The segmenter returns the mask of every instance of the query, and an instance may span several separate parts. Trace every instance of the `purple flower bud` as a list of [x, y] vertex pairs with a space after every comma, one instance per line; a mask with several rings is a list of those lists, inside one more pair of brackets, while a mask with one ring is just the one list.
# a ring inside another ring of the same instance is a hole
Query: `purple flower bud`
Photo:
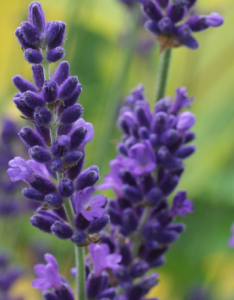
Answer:
[[116, 225], [122, 225], [122, 217], [120, 211], [117, 210], [113, 208], [109, 207], [108, 212], [108, 213], [110, 216], [111, 224]]
[[49, 292], [51, 291], [45, 291], [47, 292], [43, 293], [43, 296], [45, 300], [59, 300], [55, 293]]
[[37, 106], [41, 107], [45, 105], [45, 103], [43, 99], [40, 94], [30, 91], [26, 91], [28, 92], [25, 92], [22, 96], [23, 99], [29, 107], [34, 108], [39, 107]]
[[91, 272], [88, 277], [87, 279], [86, 286], [86, 290], [88, 298], [93, 298], [97, 297], [100, 292], [103, 282], [103, 275], [102, 275], [98, 277], [94, 276], [95, 275]]
[[21, 24], [21, 30], [23, 34], [26, 41], [30, 44], [32, 44], [36, 46], [39, 44], [40, 40], [40, 33], [38, 29], [33, 25], [30, 22], [26, 21], [22, 23]]
[[162, 143], [163, 144], [167, 146], [171, 146], [177, 142], [178, 138], [179, 138], [178, 133], [177, 131], [173, 129], [168, 129], [170, 130], [165, 131], [160, 138], [160, 139]]
[[140, 127], [138, 131], [138, 134], [141, 139], [149, 139], [150, 132], [149, 131], [146, 127]]
[[52, 218], [48, 216], [36, 214], [30, 218], [31, 225], [37, 228], [42, 231], [47, 233], [51, 233], [51, 229], [50, 229], [54, 222], [55, 222], [54, 218]]
[[42, 125], [47, 125], [51, 122], [52, 118], [52, 115], [49, 110], [46, 109], [41, 107], [36, 107], [34, 111], [34, 119], [37, 124]]
[[66, 25], [64, 22], [60, 21], [52, 21], [54, 22], [50, 22], [49, 25], [46, 30], [45, 34], [49, 49], [53, 49], [57, 47], [62, 46], [64, 39], [65, 35]]
[[138, 262], [132, 265], [130, 269], [130, 276], [134, 278], [142, 277], [149, 269], [149, 265], [146, 262], [142, 261], [138, 261]]
[[161, 19], [158, 23], [158, 27], [162, 34], [170, 34], [172, 33], [174, 29], [174, 25], [170, 18], [169, 17], [165, 17]]
[[178, 116], [180, 117], [179, 118], [177, 124], [177, 130], [183, 132], [191, 128], [195, 123], [195, 117], [191, 112], [187, 111], [188, 112], [184, 112]]
[[29, 90], [35, 92], [37, 92], [37, 90], [32, 83], [25, 79], [19, 75], [15, 75], [17, 76], [13, 76], [13, 82], [17, 89], [19, 89], [19, 91], [23, 93]]
[[40, 32], [43, 32], [45, 27], [45, 16], [43, 11], [39, 2], [33, 1], [29, 6], [29, 21], [37, 27]]
[[176, 36], [180, 44], [186, 46], [191, 49], [196, 49], [199, 47], [199, 43], [197, 41], [191, 34], [192, 33], [190, 28], [188, 25], [184, 24], [185, 25], [181, 25], [176, 28]]
[[84, 154], [83, 153], [83, 152], [75, 150], [71, 151], [70, 151], [65, 154], [63, 158], [63, 162], [66, 164], [67, 164], [71, 165], [76, 164], [82, 159]]
[[63, 199], [61, 195], [57, 193], [49, 193], [51, 194], [47, 194], [44, 199], [45, 203], [46, 203], [51, 206], [58, 206], [62, 205], [63, 201]]
[[43, 60], [43, 56], [39, 50], [34, 49], [30, 48], [27, 48], [24, 52], [24, 57], [29, 63], [34, 64], [40, 64]]
[[73, 231], [71, 227], [67, 224], [63, 223], [59, 221], [56, 221], [51, 227], [51, 233], [57, 237], [61, 239], [68, 239], [72, 237]]
[[67, 107], [63, 112], [60, 117], [60, 123], [64, 124], [68, 124], [72, 123], [76, 121], [82, 116], [84, 108], [78, 103], [72, 106]]
[[71, 238], [71, 241], [76, 244], [78, 244], [78, 245], [83, 243], [85, 240], [87, 236], [85, 232], [78, 230], [75, 232], [74, 232]]
[[119, 247], [119, 253], [122, 257], [122, 259], [120, 263], [120, 264], [124, 266], [128, 266], [131, 263], [132, 259], [132, 255], [130, 250], [129, 245], [125, 244], [121, 244]]
[[32, 65], [32, 69], [34, 81], [36, 85], [39, 89], [41, 89], [44, 83], [44, 72], [43, 67], [42, 65], [34, 64]]
[[18, 27], [15, 32], [16, 38], [17, 36], [18, 41], [22, 47], [24, 49], [33, 48], [34, 46], [30, 44], [26, 41], [22, 31], [21, 28], [22, 27]]
[[50, 132], [49, 128], [48, 128], [44, 126], [39, 126], [35, 125], [35, 127], [38, 134], [39, 132], [39, 134], [43, 140], [45, 144], [46, 143], [49, 147], [51, 145], [51, 141]]
[[171, 224], [166, 228], [169, 230], [175, 231], [175, 232], [180, 234], [181, 233], [185, 231], [186, 227], [183, 223], [178, 223], [176, 224]]
[[138, 222], [138, 217], [135, 212], [132, 208], [126, 208], [122, 213], [122, 223], [124, 227], [128, 232], [132, 232], [136, 230], [138, 226], [139, 220]]
[[50, 167], [51, 171], [56, 172], [57, 172], [61, 169], [63, 165], [62, 160], [58, 158], [54, 158], [50, 163]]
[[82, 214], [80, 214], [80, 213], [76, 215], [75, 218], [74, 222], [75, 226], [78, 230], [83, 231], [87, 229], [90, 223], [87, 219], [84, 218]]
[[57, 68], [55, 73], [53, 77], [53, 81], [57, 83], [59, 85], [60, 85], [68, 78], [70, 69], [69, 63], [66, 61], [62, 61]]
[[74, 180], [75, 180], [77, 176], [78, 176], [82, 169], [84, 164], [85, 155], [84, 154], [81, 160], [78, 160], [80, 161], [76, 164], [77, 165], [73, 167], [68, 170], [66, 174], [69, 179]]
[[163, 16], [162, 11], [159, 5], [154, 1], [150, 0], [151, 1], [147, 1], [147, 2], [144, 6], [144, 8], [143, 6], [145, 12], [149, 17], [151, 19], [155, 21], [159, 21]]
[[176, 151], [175, 155], [179, 158], [183, 159], [187, 158], [193, 154], [195, 152], [196, 148], [194, 145], [192, 145], [188, 146], [181, 147]]
[[49, 180], [44, 178], [37, 174], [35, 174], [36, 180], [30, 183], [31, 186], [37, 190], [44, 194], [47, 194], [52, 193], [56, 191], [56, 185], [54, 183]]
[[58, 192], [64, 197], [69, 197], [73, 194], [74, 190], [74, 186], [73, 181], [69, 179], [64, 177], [65, 178], [62, 178], [59, 184], [58, 188]]
[[70, 300], [75, 300], [74, 294], [73, 293], [71, 289], [67, 284], [63, 284], [61, 289], [57, 289], [56, 292], [56, 294], [59, 300], [65, 300], [63, 299]]
[[33, 119], [33, 116], [34, 112], [33, 108], [29, 107], [20, 97], [15, 97], [13, 100], [13, 101], [15, 104], [18, 110], [25, 116], [31, 119]]
[[218, 27], [222, 25], [224, 21], [223, 17], [217, 13], [211, 13], [210, 15], [206, 17], [205, 23], [209, 26], [214, 27]]
[[19, 135], [22, 140], [27, 146], [32, 147], [37, 145], [40, 146], [44, 146], [44, 143], [39, 135], [35, 132], [29, 127], [28, 126], [23, 128], [22, 128], [19, 133]]
[[144, 106], [136, 105], [135, 104], [134, 111], [134, 112], [136, 116], [139, 126], [144, 126], [148, 128], [150, 127], [150, 121], [151, 121], [148, 115], [148, 112]]
[[[68, 135], [70, 132], [73, 126], [72, 125], [74, 124], [69, 124], [65, 125], [60, 125], [58, 129], [57, 130], [57, 135]], [[70, 148], [71, 150], [71, 145]]]
[[84, 126], [80, 126], [74, 130], [71, 134], [70, 136], [71, 138], [71, 143], [70, 147], [71, 151], [73, 149], [79, 148], [78, 147], [81, 145], [85, 138], [87, 134], [87, 128], [84, 127]]
[[93, 186], [99, 179], [100, 178], [99, 174], [99, 170], [97, 166], [92, 166], [88, 168], [80, 173], [76, 181], [75, 186], [76, 186], [76, 190], [82, 190], [87, 187], [89, 186]]
[[65, 50], [61, 47], [57, 47], [53, 49], [47, 51], [46, 56], [48, 61], [51, 62], [55, 62], [61, 59], [65, 56]]
[[37, 145], [29, 149], [29, 154], [31, 158], [40, 163], [45, 163], [51, 160], [51, 156], [50, 152], [43, 147]]
[[58, 92], [57, 84], [53, 81], [49, 80], [46, 80], [42, 88], [42, 95], [44, 99], [47, 103], [51, 103], [57, 100]]
[[183, 167], [183, 164], [181, 160], [171, 155], [169, 150], [165, 147], [163, 146], [158, 149], [157, 154], [158, 163], [164, 168], [170, 170], [174, 170], [179, 169]]
[[167, 16], [175, 23], [179, 22], [183, 19], [187, 12], [187, 6], [186, 8], [187, 2], [187, 0], [176, 0], [168, 6], [166, 10]]
[[159, 135], [158, 137], [158, 135], [153, 133], [154, 134], [150, 134], [149, 139], [153, 147], [156, 147], [160, 145]]
[[45, 35], [46, 41], [48, 45], [55, 39], [58, 34], [59, 30], [59, 21], [50, 21], [52, 22], [47, 22], [46, 25]]
[[71, 140], [69, 136], [65, 135], [60, 135], [62, 136], [57, 137], [54, 141], [51, 148], [51, 152], [52, 152], [54, 156], [59, 157], [61, 157], [65, 155], [68, 150], [70, 146], [70, 140]]
[[31, 200], [40, 201], [38, 202], [43, 202], [44, 200], [44, 194], [43, 194], [40, 192], [34, 189], [30, 188], [24, 188], [22, 191], [23, 196]]
[[146, 197], [149, 202], [154, 206], [157, 207], [161, 204], [163, 195], [162, 196], [162, 191], [158, 188], [153, 188], [147, 193]]
[[108, 224], [110, 220], [110, 219], [109, 215], [105, 214], [102, 218], [99, 218], [92, 221], [91, 222], [88, 228], [88, 232], [91, 234], [97, 233], [103, 230]]
[[127, 184], [126, 184], [122, 186], [122, 191], [124, 195], [127, 199], [133, 203], [134, 203], [138, 202], [142, 200], [142, 196], [140, 190], [135, 187], [131, 186]]
[[160, 30], [158, 26], [158, 22], [152, 21], [153, 20], [148, 20], [144, 25], [146, 29], [156, 35], [157, 35], [161, 34]]
[[168, 113], [171, 106], [171, 98], [169, 97], [165, 97], [167, 98], [160, 99], [157, 103], [156, 101], [155, 108], [155, 113], [162, 112]]
[[160, 113], [156, 113], [153, 117], [152, 126], [152, 131], [155, 133], [161, 133], [165, 130], [167, 121], [167, 117], [168, 117], [166, 113], [162, 112], [158, 112]]
[[196, 136], [194, 132], [185, 132], [184, 139], [184, 144], [188, 143], [192, 141], [196, 138]]
[[175, 175], [172, 175], [168, 174], [164, 179], [160, 185], [161, 186], [159, 186], [165, 196], [167, 196], [175, 189], [179, 182], [179, 177]]
[[60, 87], [59, 90], [58, 98], [62, 100], [63, 101], [70, 97], [73, 93], [75, 90], [78, 83], [78, 77], [76, 76], [71, 76], [63, 82]]
[[75, 104], [77, 102], [80, 95], [82, 91], [81, 85], [82, 84], [78, 83], [75, 90], [72, 95], [65, 100], [64, 101], [64, 105], [67, 106], [71, 106]]
[[128, 156], [128, 150], [124, 143], [119, 143], [117, 147], [117, 151], [124, 156]]
[[138, 185], [136, 183], [136, 182], [135, 178], [133, 176], [129, 171], [125, 169], [121, 169], [119, 173], [120, 174], [118, 174], [121, 179], [123, 183], [128, 184], [134, 186]]

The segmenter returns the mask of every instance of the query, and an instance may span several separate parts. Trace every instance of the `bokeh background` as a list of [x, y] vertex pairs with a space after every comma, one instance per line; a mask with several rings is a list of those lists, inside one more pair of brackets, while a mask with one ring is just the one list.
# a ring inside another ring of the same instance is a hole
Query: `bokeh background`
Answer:
[[[233, 0], [199, 0], [197, 7], [198, 12], [206, 14], [215, 10], [225, 16], [225, 24], [217, 29], [210, 29], [197, 35], [201, 47], [195, 51], [184, 48], [174, 49], [167, 90], [167, 95], [173, 96], [175, 87], [186, 85], [190, 96], [194, 96], [196, 100], [192, 105], [192, 111], [196, 114], [197, 122], [195, 127], [197, 152], [193, 157], [186, 161], [187, 168], [179, 187], [188, 191], [189, 198], [195, 201], [195, 213], [182, 218], [188, 229], [168, 253], [166, 265], [159, 269], [161, 283], [150, 293], [162, 300], [182, 300], [191, 288], [195, 287], [209, 290], [213, 299], [229, 300], [234, 299], [234, 250], [228, 248], [227, 242], [230, 235], [230, 227], [234, 219], [234, 59], [234, 37], [233, 33], [234, 19], [234, 11]], [[147, 97], [153, 106], [159, 59], [159, 49], [152, 35], [146, 32], [140, 23], [135, 31], [135, 16], [122, 4], [117, 0], [42, 0], [41, 3], [46, 13], [47, 20], [64, 20], [67, 24], [66, 59], [70, 62], [72, 75], [77, 75], [84, 88], [79, 102], [85, 107], [84, 118], [95, 125], [95, 138], [87, 147], [86, 165], [99, 164], [102, 177], [109, 171], [108, 162], [116, 156], [115, 143], [120, 134], [115, 124], [118, 110], [125, 96], [139, 83], [144, 83]], [[25, 276], [14, 284], [12, 293], [23, 296], [27, 299], [41, 299], [41, 294], [31, 288], [31, 281], [33, 277], [32, 266], [42, 258], [43, 253], [50, 252], [58, 258], [62, 275], [69, 276], [69, 271], [73, 263], [73, 246], [41, 232], [31, 226], [29, 221], [30, 213], [26, 213], [20, 216], [0, 217], [0, 248], [12, 254], [12, 261], [25, 267]], [[24, 124], [12, 101], [13, 96], [16, 91], [11, 80], [12, 76], [19, 74], [32, 81], [30, 66], [23, 58], [23, 53], [14, 35], [15, 29], [22, 21], [26, 20], [29, 0], [17, 0], [6, 1], [0, 0], [0, 116], [7, 116]], [[129, 38], [135, 34], [136, 40]]]

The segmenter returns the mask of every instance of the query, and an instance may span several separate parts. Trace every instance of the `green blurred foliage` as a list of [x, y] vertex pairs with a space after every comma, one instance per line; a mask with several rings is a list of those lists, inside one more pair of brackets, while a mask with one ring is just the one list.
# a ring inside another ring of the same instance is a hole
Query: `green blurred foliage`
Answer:
[[[234, 125], [234, 57], [233, 53], [234, 45], [233, 31], [234, 9], [232, 0], [199, 0], [198, 9], [201, 13], [216, 11], [225, 16], [225, 23], [220, 29], [211, 29], [197, 35], [201, 46], [196, 52], [183, 48], [174, 50], [166, 95], [174, 96], [175, 87], [186, 85], [190, 96], [194, 96], [196, 100], [192, 105], [192, 110], [196, 115], [197, 153], [186, 162], [186, 172], [178, 188], [188, 190], [189, 198], [195, 201], [195, 213], [183, 219], [187, 226], [187, 231], [168, 253], [166, 265], [159, 270], [161, 283], [152, 293], [162, 300], [183, 299], [188, 288], [196, 283], [211, 289], [213, 293], [213, 299], [231, 300], [234, 296], [233, 279], [234, 265], [234, 254], [227, 246], [230, 226], [234, 219], [234, 161], [233, 157], [234, 145], [233, 131]], [[144, 84], [147, 97], [153, 107], [158, 65], [160, 57], [157, 45], [146, 55], [141, 55], [135, 51], [129, 57], [129, 68], [121, 73], [128, 51], [128, 42], [132, 24], [136, 22], [129, 11], [116, 0], [49, 0], [41, 0], [48, 20], [61, 19], [67, 23], [66, 59], [71, 63], [71, 73], [78, 76], [83, 88], [80, 100], [85, 109], [84, 118], [95, 125], [95, 138], [87, 147], [86, 165], [95, 164], [99, 165], [102, 176], [109, 171], [108, 162], [116, 156], [115, 141], [119, 139], [120, 133], [115, 125], [118, 109], [125, 96], [140, 82]], [[0, 21], [0, 38], [2, 42], [0, 49], [0, 113], [11, 117], [20, 122], [19, 114], [14, 107], [12, 100], [15, 90], [11, 81], [12, 75], [19, 74], [31, 80], [31, 72], [29, 64], [23, 59], [23, 55], [14, 35], [15, 28], [26, 19], [28, 0], [13, 0], [8, 2], [0, 1], [1, 16]], [[16, 262], [32, 266], [35, 262], [35, 255], [32, 251], [32, 244], [36, 241], [57, 257], [60, 262], [61, 273], [65, 275], [69, 274], [69, 269], [73, 264], [73, 246], [41, 232], [30, 226], [28, 215], [20, 218], [0, 220], [0, 229], [1, 246], [11, 250]], [[138, 39], [153, 37], [140, 26], [137, 31]]]

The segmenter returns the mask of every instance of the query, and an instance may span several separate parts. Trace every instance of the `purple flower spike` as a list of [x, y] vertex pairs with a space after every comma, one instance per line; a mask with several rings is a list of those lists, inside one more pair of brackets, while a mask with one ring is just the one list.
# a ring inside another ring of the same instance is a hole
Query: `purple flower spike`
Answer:
[[170, 211], [171, 216], [174, 216], [179, 215], [183, 216], [187, 213], [191, 213], [194, 211], [193, 208], [193, 203], [191, 200], [187, 200], [187, 193], [184, 191], [178, 191], [173, 200], [173, 205]]
[[14, 182], [18, 181], [23, 180], [30, 183], [31, 181], [32, 183], [35, 179], [35, 176], [33, 170], [28, 164], [25, 160], [20, 157], [15, 157], [14, 159], [9, 161], [9, 166], [12, 167], [8, 169], [7, 172], [10, 177], [10, 179]]
[[32, 283], [32, 286], [41, 290], [42, 291], [44, 291], [52, 287], [57, 291], [61, 290], [62, 288], [62, 283], [61, 278], [58, 271], [58, 264], [55, 258], [50, 254], [45, 254], [45, 260], [47, 261], [47, 265], [39, 264], [34, 267], [34, 270], [36, 274], [39, 278], [34, 279]]
[[86, 220], [91, 221], [95, 219], [93, 218], [99, 218], [103, 217], [105, 213], [105, 209], [103, 207], [106, 203], [107, 202], [107, 198], [105, 196], [101, 195], [96, 195], [92, 197], [91, 196], [95, 191], [96, 190], [92, 187], [88, 187], [83, 190], [76, 193], [75, 199], [76, 213], [81, 213], [84, 217]]
[[126, 159], [126, 164], [131, 171], [134, 175], [141, 175], [146, 173], [150, 173], [152, 171], [156, 168], [156, 158], [154, 153], [152, 147], [148, 141], [143, 141], [143, 143], [141, 144], [137, 144], [133, 146], [129, 149], [128, 155], [130, 159], [130, 160]]
[[119, 264], [122, 258], [121, 255], [117, 254], [110, 254], [110, 250], [107, 244], [103, 244], [99, 245], [97, 244], [93, 244], [88, 247], [92, 256], [93, 262], [93, 268], [94, 274], [96, 277], [100, 276], [103, 270], [107, 268], [114, 270], [118, 269], [120, 267]]

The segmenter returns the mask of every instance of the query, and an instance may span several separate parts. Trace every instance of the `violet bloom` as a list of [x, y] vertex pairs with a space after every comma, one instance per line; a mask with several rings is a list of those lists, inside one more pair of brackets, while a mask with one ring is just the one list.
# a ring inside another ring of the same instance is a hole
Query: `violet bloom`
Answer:
[[102, 207], [106, 205], [107, 199], [104, 195], [96, 195], [92, 197], [91, 196], [95, 191], [96, 190], [92, 187], [86, 187], [85, 189], [78, 192], [77, 193], [75, 197], [75, 203], [76, 211], [77, 213], [81, 213], [86, 220], [91, 221], [95, 219], [93, 218], [99, 218], [103, 217], [105, 213], [105, 209]]
[[179, 215], [183, 216], [187, 213], [191, 213], [194, 211], [193, 208], [193, 203], [191, 200], [187, 200], [187, 195], [186, 191], [178, 191], [173, 200], [173, 204], [171, 209], [170, 212], [171, 216], [174, 216]]
[[141, 3], [144, 12], [149, 19], [145, 24], [145, 27], [150, 31], [155, 34], [160, 44], [161, 51], [171, 48], [182, 46], [185, 46], [191, 49], [197, 49], [199, 45], [198, 41], [192, 36], [193, 32], [199, 32], [211, 27], [218, 27], [222, 25], [224, 21], [222, 16], [217, 13], [211, 13], [210, 15], [206, 16], [191, 15], [191, 11], [196, 2], [192, 0], [156, 1], [152, 0], [135, 0]]
[[117, 254], [110, 254], [110, 250], [107, 244], [100, 244], [102, 245], [95, 244], [91, 244], [89, 247], [90, 252], [92, 256], [93, 262], [93, 268], [94, 274], [96, 277], [100, 276], [103, 270], [107, 268], [114, 270], [118, 269], [120, 267], [119, 264], [122, 259], [121, 255]]
[[28, 164], [25, 160], [20, 157], [15, 157], [15, 158], [9, 161], [9, 166], [12, 167], [8, 169], [7, 172], [10, 177], [10, 179], [14, 182], [22, 180], [28, 182], [33, 182], [35, 179], [34, 171], [33, 170]]
[[80, 118], [74, 123], [73, 132], [72, 130], [71, 134], [80, 126], [82, 126], [87, 129], [87, 133], [84, 139], [81, 144], [80, 144], [78, 148], [80, 151], [84, 150], [85, 145], [89, 142], [93, 140], [94, 134], [94, 128], [92, 124], [88, 122], [84, 122], [86, 121], [82, 118]]
[[134, 145], [129, 149], [128, 154], [129, 159], [126, 159], [126, 164], [127, 168], [131, 169], [131, 171], [135, 176], [149, 173], [155, 169], [156, 167], [156, 157], [153, 151], [153, 149], [149, 141], [144, 140], [142, 143], [139, 143]]
[[52, 287], [56, 290], [61, 290], [62, 286], [62, 282], [61, 277], [59, 274], [58, 268], [58, 264], [55, 258], [50, 254], [45, 254], [45, 259], [47, 262], [46, 266], [43, 264], [39, 264], [34, 267], [34, 270], [36, 274], [39, 278], [34, 279], [32, 283], [32, 286], [41, 290], [42, 291], [44, 291]]
[[231, 228], [231, 234], [232, 234], [230, 238], [229, 239], [228, 246], [229, 244], [229, 246], [234, 248], [234, 222]]
[[96, 189], [99, 190], [113, 189], [117, 196], [118, 195], [119, 197], [123, 196], [122, 190], [121, 188], [122, 184], [122, 180], [120, 179], [119, 174], [120, 170], [124, 167], [124, 159], [122, 156], [118, 155], [115, 159], [110, 162], [110, 166], [111, 172], [104, 177], [104, 183], [97, 186]]

